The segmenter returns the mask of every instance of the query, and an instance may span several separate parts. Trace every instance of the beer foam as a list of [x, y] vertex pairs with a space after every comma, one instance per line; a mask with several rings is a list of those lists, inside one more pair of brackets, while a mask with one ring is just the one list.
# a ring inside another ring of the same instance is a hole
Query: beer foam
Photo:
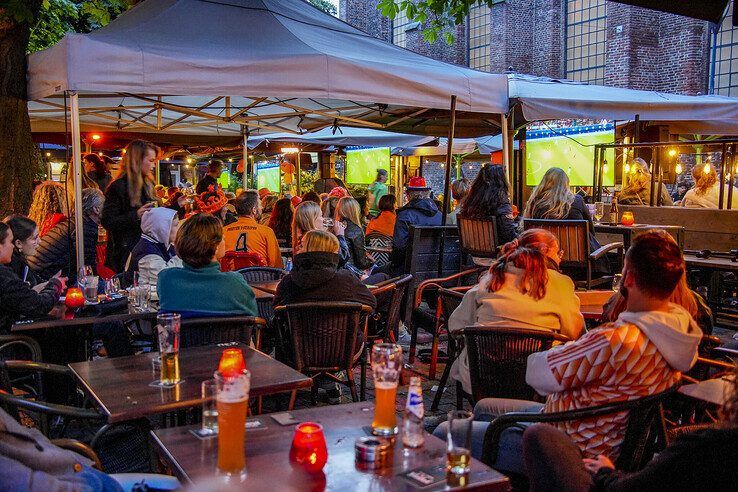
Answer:
[[247, 382], [239, 381], [235, 381], [231, 382], [225, 382], [222, 387], [218, 392], [215, 400], [226, 403], [238, 403], [248, 399], [249, 389], [249, 385]]
[[389, 390], [397, 388], [398, 384], [397, 382], [381, 381], [383, 382], [375, 382], [375, 387], [376, 389]]

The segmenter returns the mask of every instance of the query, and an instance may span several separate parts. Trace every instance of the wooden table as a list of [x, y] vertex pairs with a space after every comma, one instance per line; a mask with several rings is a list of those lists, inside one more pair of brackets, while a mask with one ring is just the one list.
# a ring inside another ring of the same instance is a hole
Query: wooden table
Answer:
[[693, 255], [686, 254], [684, 257], [687, 266], [691, 267], [725, 271], [738, 271], [738, 262], [734, 262], [727, 258], [712, 257], [708, 258], [699, 258]]
[[730, 375], [722, 377], [706, 380], [691, 384], [684, 384], [678, 389], [679, 393], [689, 397], [717, 405], [722, 405], [724, 404], [734, 385], [735, 375]]
[[664, 230], [673, 235], [682, 250], [684, 246], [684, 227], [676, 225], [663, 225], [641, 224], [635, 224], [631, 226], [626, 226], [621, 224], [603, 223], [594, 222], [594, 233], [618, 235], [623, 238], [624, 251], [627, 251], [635, 234], [643, 232], [647, 230]]
[[[149, 353], [125, 357], [104, 359], [68, 364], [80, 386], [98, 404], [109, 424], [201, 405], [201, 381], [212, 378], [225, 345], [234, 347], [234, 344], [220, 344], [211, 346], [189, 348], [181, 350], [179, 356], [180, 374], [183, 382], [171, 388], [162, 388], [149, 385], [159, 376], [152, 371], [152, 360], [159, 353]], [[250, 396], [254, 397], [291, 391], [293, 400], [297, 390], [310, 387], [313, 381], [304, 375], [266, 355], [243, 344], [235, 344], [243, 350], [247, 368], [251, 371], [251, 383]]]
[[585, 319], [599, 320], [602, 316], [603, 312], [603, 307], [606, 301], [612, 296], [614, 292], [610, 290], [589, 290], [587, 291], [574, 291], [580, 301], [580, 311]]
[[[239, 489], [248, 490], [300, 491], [305, 490], [415, 490], [410, 484], [397, 474], [423, 467], [445, 464], [445, 442], [427, 433], [424, 448], [403, 453], [401, 439], [396, 439], [392, 465], [379, 470], [365, 471], [357, 469], [354, 456], [354, 442], [357, 437], [366, 435], [362, 427], [372, 424], [373, 404], [367, 401], [349, 404], [308, 409], [291, 412], [297, 421], [314, 421], [322, 424], [328, 447], [328, 461], [321, 475], [303, 475], [290, 467], [288, 455], [295, 425], [282, 426], [267, 415], [249, 419], [261, 421], [264, 428], [246, 431], [246, 453], [247, 479]], [[217, 457], [217, 439], [199, 440], [190, 433], [191, 426], [152, 431], [153, 440], [158, 451], [183, 484], [196, 482], [207, 489], [203, 482], [214, 476]], [[510, 490], [507, 478], [477, 460], [472, 460], [469, 484], [461, 490], [476, 490], [497, 491]], [[448, 490], [443, 483], [422, 490]]]
[[85, 313], [79, 310], [68, 309], [63, 303], [56, 305], [48, 315], [42, 317], [22, 320], [12, 325], [11, 330], [12, 333], [62, 327], [90, 327], [97, 322], [121, 322], [130, 320], [155, 319], [157, 314], [157, 310], [141, 313], [129, 313], [127, 306], [116, 312], [109, 314], [100, 315], [92, 313]]
[[276, 293], [277, 287], [280, 281], [281, 280], [272, 280], [266, 281], [256, 282], [249, 284], [255, 292], [259, 291], [274, 295]]

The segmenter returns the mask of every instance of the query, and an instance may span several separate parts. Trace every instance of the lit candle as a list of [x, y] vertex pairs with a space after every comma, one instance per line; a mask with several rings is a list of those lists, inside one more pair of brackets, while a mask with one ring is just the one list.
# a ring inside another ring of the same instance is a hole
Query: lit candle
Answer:
[[316, 473], [321, 471], [327, 462], [328, 455], [326, 443], [321, 424], [306, 422], [296, 426], [290, 451], [290, 462], [294, 465], [298, 466], [311, 473]]
[[77, 287], [69, 287], [66, 293], [65, 305], [70, 308], [75, 308], [80, 307], [84, 305], [85, 301], [83, 293], [81, 289]]
[[232, 377], [241, 374], [246, 369], [245, 362], [242, 351], [236, 348], [230, 348], [223, 351], [218, 368], [218, 372], [225, 377]]
[[634, 217], [632, 212], [628, 211], [624, 212], [623, 212], [621, 220], [622, 225], [628, 226], [632, 226], [634, 223]]

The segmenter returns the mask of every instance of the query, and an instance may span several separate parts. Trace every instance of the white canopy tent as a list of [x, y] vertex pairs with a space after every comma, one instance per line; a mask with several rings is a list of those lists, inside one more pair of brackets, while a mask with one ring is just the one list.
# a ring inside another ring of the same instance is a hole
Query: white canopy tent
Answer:
[[[498, 115], [507, 113], [507, 77], [489, 74], [439, 62], [381, 41], [299, 0], [146, 0], [130, 10], [105, 27], [89, 34], [67, 34], [56, 46], [28, 56], [29, 111], [36, 130], [64, 131], [69, 102], [76, 188], [78, 262], [82, 262], [80, 134], [82, 130], [244, 135], [244, 159], [247, 154], [247, 135], [278, 131], [298, 133], [342, 124], [422, 134], [444, 134], [453, 119], [459, 136], [489, 134], [507, 126]], [[458, 115], [448, 109], [454, 96]]]
[[288, 133], [280, 133], [256, 136], [249, 139], [248, 143], [249, 149], [254, 149], [266, 142], [281, 142], [308, 145], [318, 145], [344, 147], [349, 146], [384, 147], [414, 147], [438, 144], [438, 138], [430, 136], [424, 136], [404, 134], [371, 129], [342, 126], [338, 128], [331, 127], [320, 130], [299, 135]]

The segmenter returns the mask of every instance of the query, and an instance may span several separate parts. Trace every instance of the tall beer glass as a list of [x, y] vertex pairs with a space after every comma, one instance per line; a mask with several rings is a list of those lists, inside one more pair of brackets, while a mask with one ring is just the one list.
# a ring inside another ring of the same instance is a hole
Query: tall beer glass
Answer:
[[159, 342], [159, 348], [161, 359], [160, 384], [164, 386], [177, 385], [180, 381], [179, 364], [178, 359], [180, 327], [181, 316], [175, 313], [157, 314], [157, 330]]
[[402, 349], [399, 345], [385, 343], [373, 345], [371, 355], [371, 362], [375, 385], [375, 411], [371, 429], [375, 435], [386, 436], [395, 435], [398, 431], [395, 406], [397, 389], [402, 365]]
[[245, 369], [233, 375], [225, 376], [218, 372], [215, 373], [217, 388], [216, 402], [218, 414], [218, 462], [217, 466], [220, 473], [224, 474], [228, 482], [240, 482], [246, 478], [245, 457], [245, 422], [247, 413], [250, 384], [250, 372]]

